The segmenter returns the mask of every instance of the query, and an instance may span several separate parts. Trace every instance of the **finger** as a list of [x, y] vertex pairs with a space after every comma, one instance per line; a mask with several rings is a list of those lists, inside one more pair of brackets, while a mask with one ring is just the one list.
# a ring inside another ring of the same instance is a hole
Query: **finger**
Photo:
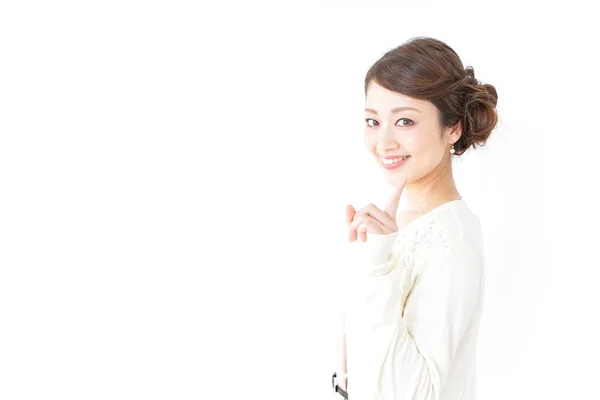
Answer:
[[365, 219], [369, 217], [370, 216], [363, 212], [359, 213], [356, 213], [352, 222], [350, 223], [349, 228], [352, 229], [357, 230], [361, 223], [363, 223]]
[[353, 242], [356, 241], [357, 237], [357, 233], [356, 230], [350, 230], [349, 228], [348, 233], [348, 240], [349, 242]]
[[346, 206], [346, 220], [349, 225], [352, 221], [356, 212], [356, 211], [352, 205], [348, 204]]
[[363, 213], [371, 217], [377, 221], [382, 225], [386, 225], [390, 226], [395, 224], [395, 219], [391, 216], [386, 213], [373, 204], [369, 204], [361, 209], [356, 213]]
[[406, 184], [407, 178], [403, 178], [401, 182], [393, 188], [392, 192], [390, 196], [384, 210], [389, 216], [395, 220], [399, 203], [400, 198], [404, 188]]
[[365, 216], [364, 220], [359, 226], [357, 230], [357, 234], [362, 242], [367, 241], [367, 233], [385, 234], [388, 230], [377, 221], [370, 217]]
[[380, 234], [384, 234], [389, 233], [387, 232], [391, 230], [386, 225], [381, 223], [375, 219], [371, 217], [367, 220], [367, 232], [370, 233]]
[[359, 227], [357, 232], [359, 240], [364, 243], [367, 239], [367, 225], [364, 221]]
[[364, 218], [364, 215], [360, 214], [355, 214], [353, 221], [348, 225], [348, 240], [351, 242], [357, 240], [357, 235], [358, 237], [357, 231], [359, 226], [362, 222]]
[[373, 233], [378, 233], [380, 234], [385, 232], [390, 229], [386, 229], [385, 225], [376, 220], [368, 215], [364, 214], [359, 214], [358, 221], [354, 222], [357, 232], [361, 226], [369, 228], [366, 232]]
[[359, 232], [358, 232], [360, 227], [365, 221], [369, 217], [365, 214], [363, 213], [359, 214], [357, 213], [353, 221], [349, 226], [348, 228], [349, 232], [349, 241], [354, 241], [358, 239], [359, 237]]
[[357, 240], [358, 234], [357, 232], [360, 225], [364, 220], [365, 216], [364, 214], [356, 214], [355, 218], [352, 222], [348, 227], [348, 240], [352, 242], [356, 240]]
[[375, 223], [374, 220], [370, 219], [366, 219], [359, 227], [358, 231], [357, 233], [360, 241], [362, 242], [366, 242], [367, 240], [367, 233], [369, 232], [374, 233], [376, 228], [374, 227]]

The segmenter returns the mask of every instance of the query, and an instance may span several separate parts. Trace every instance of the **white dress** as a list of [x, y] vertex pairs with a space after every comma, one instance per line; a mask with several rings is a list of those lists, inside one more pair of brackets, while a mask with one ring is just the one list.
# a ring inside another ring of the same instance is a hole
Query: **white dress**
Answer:
[[386, 235], [369, 234], [366, 243], [358, 241], [349, 243], [348, 279], [344, 288], [345, 303], [343, 327], [346, 333], [348, 384], [348, 400], [476, 400], [476, 345], [484, 292], [484, 260], [481, 223], [464, 199], [447, 202], [419, 217], [398, 232]]

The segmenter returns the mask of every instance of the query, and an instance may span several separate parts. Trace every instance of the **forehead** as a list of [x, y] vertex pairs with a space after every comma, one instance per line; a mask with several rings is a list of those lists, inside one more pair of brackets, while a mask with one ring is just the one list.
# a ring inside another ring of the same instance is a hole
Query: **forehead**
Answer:
[[376, 110], [381, 113], [386, 113], [391, 109], [395, 107], [402, 106], [413, 107], [424, 113], [427, 113], [432, 111], [433, 104], [425, 100], [418, 99], [393, 91], [387, 89], [374, 82], [371, 82], [368, 87], [366, 99], [366, 107]]

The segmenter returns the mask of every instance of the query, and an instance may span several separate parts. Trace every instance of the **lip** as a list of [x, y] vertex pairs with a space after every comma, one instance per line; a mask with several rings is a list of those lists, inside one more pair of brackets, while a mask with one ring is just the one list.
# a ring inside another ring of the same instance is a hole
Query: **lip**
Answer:
[[407, 156], [409, 155], [389, 155], [385, 156], [383, 155], [379, 155], [380, 158], [389, 159], [393, 159]]
[[[387, 170], [393, 170], [398, 168], [404, 164], [410, 157], [410, 156], [406, 159], [405, 159], [393, 164], [383, 164], [385, 163], [381, 162], [382, 167], [386, 169]], [[392, 159], [394, 158], [396, 157], [392, 157]]]

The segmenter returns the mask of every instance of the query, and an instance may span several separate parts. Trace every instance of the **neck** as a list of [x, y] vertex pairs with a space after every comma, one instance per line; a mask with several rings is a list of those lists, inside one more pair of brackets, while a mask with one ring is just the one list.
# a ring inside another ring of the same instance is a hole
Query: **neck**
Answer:
[[457, 190], [453, 177], [451, 164], [449, 161], [441, 164], [428, 174], [417, 181], [407, 184], [405, 188], [406, 200], [406, 208], [408, 212], [425, 212], [438, 206], [448, 201], [460, 199], [461, 197]]

